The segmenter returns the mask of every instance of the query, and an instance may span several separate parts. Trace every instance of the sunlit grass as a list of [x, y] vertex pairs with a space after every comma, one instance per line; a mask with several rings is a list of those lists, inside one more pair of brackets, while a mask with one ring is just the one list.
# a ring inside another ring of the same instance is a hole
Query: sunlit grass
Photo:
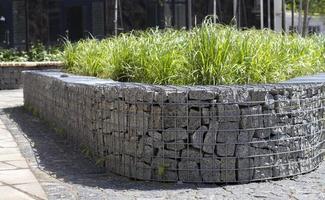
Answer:
[[125, 34], [99, 41], [93, 39], [85, 40], [74, 43], [66, 42], [65, 49], [63, 55], [67, 70], [72, 73], [109, 78], [119, 81], [127, 81], [157, 84], [196, 85], [239, 84], [262, 83], [277, 83], [295, 77], [325, 71], [325, 36], [312, 36], [305, 38], [295, 35], [285, 35], [268, 30], [241, 30], [231, 27], [206, 23], [201, 27], [189, 31], [183, 30], [150, 30]]

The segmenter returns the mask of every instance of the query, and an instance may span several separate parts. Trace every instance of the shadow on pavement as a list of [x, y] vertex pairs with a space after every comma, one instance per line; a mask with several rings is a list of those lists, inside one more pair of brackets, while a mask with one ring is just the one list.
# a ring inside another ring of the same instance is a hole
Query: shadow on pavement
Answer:
[[[218, 187], [218, 185], [212, 184], [208, 185], [200, 184], [186, 184], [164, 183], [137, 181], [109, 173], [105, 173], [104, 169], [97, 166], [91, 161], [82, 155], [78, 148], [68, 143], [65, 138], [56, 133], [43, 122], [29, 113], [21, 106], [17, 107], [4, 109], [4, 112], [10, 120], [4, 121], [9, 129], [17, 140], [26, 140], [23, 148], [19, 145], [22, 152], [27, 159], [31, 158], [35, 156], [38, 163], [38, 168], [49, 174], [53, 174], [58, 179], [62, 179], [73, 184], [78, 184], [83, 186], [94, 187], [105, 189], [122, 190], [132, 189], [145, 191], [150, 190], [157, 190], [161, 189], [166, 190], [189, 189], [204, 188], [213, 188]], [[30, 145], [26, 145], [29, 141]]]

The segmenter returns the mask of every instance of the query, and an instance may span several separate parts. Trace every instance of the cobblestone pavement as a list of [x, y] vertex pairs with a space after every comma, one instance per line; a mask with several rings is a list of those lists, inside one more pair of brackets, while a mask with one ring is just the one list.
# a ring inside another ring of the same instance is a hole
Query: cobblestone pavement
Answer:
[[78, 149], [71, 145], [66, 143], [64, 139], [39, 120], [28, 113], [22, 108], [22, 90], [15, 90], [13, 91], [0, 91], [0, 118], [5, 124], [16, 140], [21, 150], [42, 186], [50, 199], [92, 199], [96, 200], [105, 199], [135, 199], [148, 200], [154, 199], [158, 200], [165, 199], [292, 199], [325, 200], [325, 163], [322, 164], [319, 169], [311, 173], [283, 180], [237, 185], [219, 186], [221, 185], [167, 184], [134, 181], [109, 173], [103, 173], [103, 170], [94, 165], [80, 154]]

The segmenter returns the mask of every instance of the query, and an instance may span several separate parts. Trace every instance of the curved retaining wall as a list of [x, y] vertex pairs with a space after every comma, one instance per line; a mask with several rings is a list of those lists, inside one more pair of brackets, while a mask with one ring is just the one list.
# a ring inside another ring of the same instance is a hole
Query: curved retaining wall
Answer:
[[53, 72], [30, 72], [24, 72], [24, 90], [25, 106], [39, 113], [42, 118], [55, 124], [67, 133], [68, 139], [82, 147], [84, 151], [96, 158], [98, 162], [103, 162], [109, 171], [128, 177], [142, 180], [223, 183], [246, 182], [280, 178], [305, 173], [317, 168], [323, 158], [321, 147], [325, 140], [323, 128], [325, 84], [290, 84], [234, 86], [205, 86], [187, 87], [159, 86], [131, 83], [122, 83]]
[[49, 69], [58, 68], [63, 65], [62, 64], [61, 62], [0, 62], [0, 90], [11, 89], [15, 89], [22, 88], [22, 81], [21, 72], [25, 70], [34, 70]]

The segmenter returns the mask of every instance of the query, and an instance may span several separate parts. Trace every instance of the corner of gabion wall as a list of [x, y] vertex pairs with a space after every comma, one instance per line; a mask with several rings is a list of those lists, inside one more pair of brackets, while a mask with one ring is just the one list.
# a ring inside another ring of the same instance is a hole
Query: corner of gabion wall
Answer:
[[239, 86], [206, 86], [184, 87], [147, 85], [136, 83], [122, 83], [72, 75], [55, 72], [25, 72], [24, 77], [24, 94], [25, 104], [38, 111], [41, 116], [67, 131], [68, 140], [81, 146], [87, 146], [95, 157], [104, 161], [106, 168], [110, 171], [128, 177], [137, 179], [170, 182], [227, 183], [247, 182], [280, 178], [306, 173], [318, 167], [323, 158], [322, 148], [325, 137], [323, 130], [325, 84], [286, 84]]
[[3, 90], [18, 89], [23, 87], [22, 72], [26, 70], [51, 70], [60, 68], [63, 64], [60, 62], [2, 62], [0, 65], [0, 90]]

